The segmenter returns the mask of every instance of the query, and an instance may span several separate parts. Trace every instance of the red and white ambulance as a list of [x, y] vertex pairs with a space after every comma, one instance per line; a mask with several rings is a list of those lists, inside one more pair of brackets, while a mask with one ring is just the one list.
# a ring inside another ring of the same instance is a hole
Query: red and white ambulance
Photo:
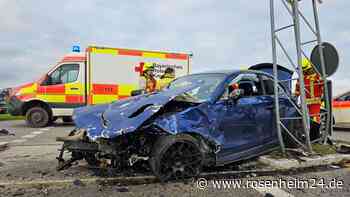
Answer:
[[151, 65], [155, 73], [155, 78], [157, 81], [167, 68], [172, 68], [175, 72], [176, 77], [190, 74], [191, 54], [166, 52], [116, 48], [111, 48], [91, 46], [86, 49], [83, 53], [79, 52], [75, 52], [65, 56], [46, 74], [38, 80], [12, 89], [10, 92], [8, 103], [9, 107], [8, 112], [13, 115], [25, 116], [27, 123], [33, 127], [43, 127], [54, 121], [58, 118], [62, 117], [64, 121], [70, 121], [74, 108], [82, 106], [109, 103], [113, 101], [131, 96], [132, 91], [140, 89], [140, 79], [145, 65]]
[[335, 122], [336, 124], [345, 123], [350, 123], [350, 92], [347, 92], [343, 94], [336, 97], [333, 101], [333, 111]]

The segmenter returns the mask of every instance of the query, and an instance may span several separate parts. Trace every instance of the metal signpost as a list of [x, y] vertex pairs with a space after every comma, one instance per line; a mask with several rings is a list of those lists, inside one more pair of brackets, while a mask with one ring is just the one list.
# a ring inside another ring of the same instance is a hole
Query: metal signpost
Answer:
[[[325, 114], [327, 118], [325, 129], [321, 134], [322, 138], [317, 140], [325, 142], [328, 136], [333, 131], [328, 131], [327, 128], [333, 128], [329, 125], [332, 116], [330, 103], [328, 95], [329, 94], [326, 81], [327, 75], [323, 49], [321, 37], [317, 6], [316, 0], [306, 0], [311, 2], [313, 10], [315, 27], [313, 27], [306, 17], [302, 13], [299, 8], [300, 0], [270, 0], [271, 31], [272, 41], [272, 52], [274, 75], [276, 119], [278, 135], [282, 152], [285, 153], [285, 146], [283, 141], [282, 132], [285, 132], [307, 151], [311, 153], [312, 151], [310, 136], [310, 118], [307, 105], [306, 98], [307, 91], [305, 87], [304, 76], [302, 68], [302, 62], [303, 58], [310, 59], [303, 50], [303, 46], [312, 43], [317, 43], [318, 49], [321, 71], [315, 68], [316, 72], [318, 71], [324, 83], [324, 101], [326, 109]], [[287, 58], [289, 62], [293, 66], [293, 70], [298, 74], [297, 80], [300, 85], [300, 107], [295, 106], [300, 114], [300, 117], [280, 117], [280, 109], [279, 100], [280, 92], [278, 84], [278, 74], [277, 70], [278, 60], [278, 49], [277, 45], [278, 45]], [[291, 15], [293, 23], [289, 25], [280, 28], [276, 27], [275, 2], [280, 1], [289, 14]], [[295, 42], [296, 54], [296, 58], [292, 58], [290, 54], [287, 51], [285, 46], [279, 38], [278, 33], [288, 29], [293, 29]], [[293, 119], [298, 119], [302, 120], [303, 128], [302, 134], [305, 140], [301, 140], [294, 134], [298, 132], [293, 132], [288, 130], [286, 125], [283, 122], [283, 120], [290, 120]], [[303, 21], [307, 26], [316, 38], [313, 40], [303, 42], [301, 32], [301, 21]]]

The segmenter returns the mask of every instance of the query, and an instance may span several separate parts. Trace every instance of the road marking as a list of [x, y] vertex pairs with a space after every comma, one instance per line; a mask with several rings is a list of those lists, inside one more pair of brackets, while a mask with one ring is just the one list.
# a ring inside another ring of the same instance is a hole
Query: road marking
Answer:
[[28, 134], [30, 135], [25, 135], [21, 137], [23, 138], [33, 138], [37, 135], [33, 134]]
[[21, 143], [27, 141], [26, 139], [15, 139], [17, 140], [13, 140], [10, 142], [15, 143]]
[[43, 131], [47, 131], [51, 129], [47, 128], [42, 128], [39, 130]]
[[37, 135], [42, 134], [44, 132], [42, 131], [35, 131], [33, 132], [32, 133], [32, 134]]
[[257, 190], [260, 193], [264, 195], [266, 195], [268, 193], [272, 194], [273, 196], [284, 197], [293, 197], [295, 196], [283, 190], [275, 187], [257, 187], [253, 189]]

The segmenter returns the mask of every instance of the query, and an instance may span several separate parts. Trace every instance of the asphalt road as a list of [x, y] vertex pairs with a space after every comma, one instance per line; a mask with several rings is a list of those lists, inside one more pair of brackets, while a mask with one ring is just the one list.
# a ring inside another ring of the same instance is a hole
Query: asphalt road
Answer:
[[[265, 196], [267, 192], [278, 196], [350, 196], [350, 169], [333, 167], [321, 171], [311, 171], [298, 173], [294, 172], [287, 175], [279, 175], [260, 177], [240, 177], [240, 179], [228, 180], [219, 179], [215, 180], [199, 180], [206, 182], [174, 183], [161, 184], [157, 183], [129, 186], [118, 185], [105, 185], [93, 184], [85, 185], [81, 184], [69, 185], [62, 187], [50, 187], [46, 188], [36, 187], [25, 188], [13, 186], [14, 187], [0, 187], [0, 196]], [[24, 121], [8, 121], [6, 122], [0, 122], [0, 129], [7, 129], [15, 134], [15, 136], [0, 136], [0, 142], [8, 142], [10, 146], [7, 150], [0, 151], [0, 183], [25, 183], [31, 181], [42, 180], [46, 181], [55, 180], [80, 179], [96, 177], [96, 174], [83, 163], [79, 163], [79, 165], [68, 170], [57, 172], [55, 169], [57, 163], [55, 157], [57, 156], [61, 143], [54, 142], [57, 136], [66, 136], [75, 126], [68, 124], [64, 124], [59, 122], [52, 126], [46, 128], [36, 129], [26, 127]], [[266, 183], [266, 181], [282, 182], [281, 188], [268, 189], [253, 187], [259, 183]], [[335, 131], [334, 138], [350, 142], [350, 131]], [[290, 182], [295, 183], [302, 183], [304, 187], [289, 187], [282, 184]], [[304, 186], [307, 180], [308, 185]], [[246, 185], [248, 181], [251, 185]]]

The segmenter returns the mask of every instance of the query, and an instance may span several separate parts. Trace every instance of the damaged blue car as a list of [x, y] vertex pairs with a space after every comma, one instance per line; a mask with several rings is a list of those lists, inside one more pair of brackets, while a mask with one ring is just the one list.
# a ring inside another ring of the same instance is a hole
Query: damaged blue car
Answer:
[[[188, 75], [175, 80], [163, 91], [136, 96], [107, 105], [88, 106], [75, 110], [73, 118], [77, 127], [66, 137], [56, 139], [64, 142], [59, 157], [59, 169], [64, 169], [74, 161], [84, 159], [91, 165], [102, 165], [122, 170], [141, 162], [147, 163], [155, 175], [162, 181], [199, 175], [203, 167], [212, 166], [221, 166], [267, 153], [279, 147], [275, 119], [273, 78], [268, 72], [272, 70], [271, 65], [261, 65], [248, 70], [232, 71], [219, 71]], [[281, 94], [280, 100], [282, 117], [297, 117], [297, 111], [288, 96], [290, 92], [290, 84], [280, 83]], [[293, 130], [301, 130], [300, 120], [284, 120], [286, 125]], [[283, 79], [291, 78], [292, 72], [282, 67], [278, 70]], [[63, 160], [64, 151], [71, 151], [71, 156], [70, 160]]]

